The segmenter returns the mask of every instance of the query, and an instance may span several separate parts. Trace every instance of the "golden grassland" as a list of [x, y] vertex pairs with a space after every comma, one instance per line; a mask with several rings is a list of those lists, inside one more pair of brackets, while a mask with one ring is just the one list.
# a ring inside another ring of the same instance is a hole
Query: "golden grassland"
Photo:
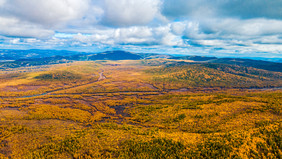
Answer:
[[[76, 62], [67, 65], [62, 64], [41, 69], [19, 73], [13, 72], [0, 73], [0, 158], [281, 158], [282, 136], [281, 128], [282, 114], [282, 90], [256, 90], [232, 88], [225, 89], [212, 87], [208, 89], [200, 88], [187, 84], [196, 79], [191, 80], [194, 70], [199, 71], [195, 66], [178, 68], [164, 68], [159, 64], [170, 63], [170, 60], [145, 60], [141, 61], [114, 61]], [[184, 79], [167, 82], [167, 78], [178, 77], [170, 75], [178, 71], [182, 73], [177, 73], [186, 78], [186, 85]], [[249, 72], [248, 78], [254, 80], [267, 77], [261, 74], [254, 78], [250, 78], [253, 74]], [[235, 79], [243, 78], [238, 75], [234, 75], [223, 80], [231, 81]], [[210, 79], [211, 69], [206, 68], [202, 71], [210, 74], [202, 80]], [[98, 81], [100, 71], [105, 75], [106, 79]], [[217, 78], [217, 74], [227, 75], [223, 72], [215, 72], [213, 78]], [[276, 82], [280, 82], [279, 73], [271, 73], [277, 75]], [[189, 89], [184, 91], [179, 89], [184, 87]], [[272, 85], [272, 77], [268, 81]], [[258, 84], [265, 85], [266, 81]], [[164, 69], [174, 69], [169, 71]], [[190, 71], [191, 75], [187, 75]]]

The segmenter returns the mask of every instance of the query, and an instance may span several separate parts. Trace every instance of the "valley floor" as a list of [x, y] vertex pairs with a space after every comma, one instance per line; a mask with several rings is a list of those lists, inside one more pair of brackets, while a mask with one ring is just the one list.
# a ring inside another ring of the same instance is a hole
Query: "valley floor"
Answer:
[[281, 72], [267, 72], [259, 70], [249, 70], [242, 72], [241, 68], [228, 68], [228, 72], [222, 68], [211, 69], [210, 66], [189, 66], [163, 67], [163, 65], [153, 65], [130, 61], [99, 61], [95, 62], [75, 62], [71, 64], [61, 64], [28, 69], [23, 72], [16, 70], [1, 72], [0, 77], [0, 158], [282, 158], [282, 136], [281, 126], [282, 116], [282, 109]]

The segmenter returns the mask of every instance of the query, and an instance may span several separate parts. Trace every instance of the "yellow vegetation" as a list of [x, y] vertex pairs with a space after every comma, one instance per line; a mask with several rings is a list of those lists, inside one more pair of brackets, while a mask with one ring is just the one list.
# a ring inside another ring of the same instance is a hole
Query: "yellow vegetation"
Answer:
[[[7, 76], [2, 74], [0, 78], [0, 158], [158, 158], [281, 158], [281, 153], [282, 90], [253, 90], [232, 88], [228, 89], [214, 88], [190, 88], [191, 81], [183, 79], [198, 71], [187, 67], [185, 71], [174, 67], [170, 73], [157, 65], [164, 63], [173, 64], [171, 60], [142, 60], [140, 61], [112, 61], [78, 62], [47, 67], [43, 69], [35, 68], [24, 73]], [[238, 75], [227, 76], [227, 74], [216, 72], [217, 77], [210, 74], [211, 69], [205, 68], [206, 73], [198, 74], [206, 80], [227, 80], [226, 84], [233, 80], [242, 80]], [[50, 80], [38, 79], [34, 77], [51, 74], [60, 77], [71, 77], [76, 74], [81, 78], [69, 78], [65, 80]], [[102, 70], [107, 79], [98, 81], [99, 74]], [[167, 79], [174, 79], [171, 84]], [[191, 89], [177, 90], [184, 87]], [[236, 73], [235, 69], [228, 69], [232, 71]], [[251, 78], [258, 78], [255, 74]], [[151, 69], [160, 69], [155, 72]], [[182, 79], [177, 81], [175, 77]]]

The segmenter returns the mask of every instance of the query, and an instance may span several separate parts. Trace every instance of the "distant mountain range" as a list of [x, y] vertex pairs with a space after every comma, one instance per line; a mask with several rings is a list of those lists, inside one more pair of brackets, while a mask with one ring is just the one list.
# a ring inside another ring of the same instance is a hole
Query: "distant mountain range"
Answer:
[[4, 49], [0, 50], [0, 61], [9, 60], [29, 59], [40, 58], [44, 58], [49, 57], [62, 55], [66, 56], [70, 56], [80, 54], [82, 54], [82, 52], [69, 51], [63, 50], [42, 50], [38, 49], [24, 50], [17, 50]]
[[170, 59], [187, 60], [198, 61], [205, 61], [217, 59], [216, 57], [212, 57], [198, 56], [181, 56], [179, 57], [171, 57]]
[[239, 66], [252, 67], [260, 69], [265, 69], [265, 70], [282, 72], [282, 63], [272, 62], [260, 60], [245, 59], [239, 58], [219, 58], [213, 57], [195, 56], [182, 56], [180, 57], [173, 57], [170, 59], [186, 60], [190, 60], [200, 62], [216, 63], [227, 64], [235, 65]]
[[101, 53], [90, 55], [88, 55], [88, 59], [91, 60], [138, 60], [142, 59], [142, 57], [136, 54], [130, 53], [131, 52], [119, 51], [106, 51], [108, 52]]
[[[181, 64], [209, 63], [213, 63], [228, 64], [247, 67], [251, 67], [271, 71], [282, 72], [282, 63], [272, 62], [267, 61], [246, 59], [236, 58], [222, 58], [199, 56], [180, 56], [176, 57], [172, 55], [153, 54], [151, 53], [147, 54], [143, 53], [139, 53], [137, 54], [129, 52], [118, 50], [120, 51], [110, 51], [99, 53], [92, 53], [76, 52], [68, 51], [46, 50], [0, 50], [3, 53], [0, 53], [0, 69], [9, 68], [13, 68], [27, 66], [33, 66], [51, 64], [62, 63], [66, 63], [72, 61], [112, 60], [130, 60], [153, 59], [163, 58], [166, 59], [177, 60], [176, 63]], [[188, 61], [193, 61], [192, 63]]]

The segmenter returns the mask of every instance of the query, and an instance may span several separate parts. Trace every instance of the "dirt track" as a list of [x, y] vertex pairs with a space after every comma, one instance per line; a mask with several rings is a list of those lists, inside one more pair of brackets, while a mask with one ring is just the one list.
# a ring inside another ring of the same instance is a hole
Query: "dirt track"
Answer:
[[103, 72], [99, 73], [100, 77], [98, 79], [98, 81], [100, 81], [104, 79], [106, 79], [106, 78], [103, 74]]

